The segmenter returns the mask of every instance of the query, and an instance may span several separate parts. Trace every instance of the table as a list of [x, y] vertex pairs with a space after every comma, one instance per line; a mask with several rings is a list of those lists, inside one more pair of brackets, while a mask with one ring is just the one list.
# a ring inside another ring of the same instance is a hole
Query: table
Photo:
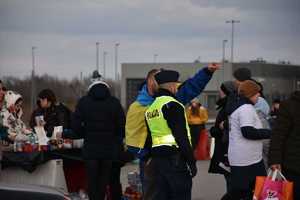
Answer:
[[2, 164], [3, 170], [1, 173], [0, 181], [4, 181], [8, 183], [36, 184], [41, 185], [53, 186], [63, 188], [64, 190], [68, 190], [68, 192], [76, 192], [80, 189], [87, 189], [85, 168], [84, 167], [84, 163], [81, 156], [81, 149], [62, 149], [58, 150], [27, 153], [23, 152], [4, 152], [3, 157]]

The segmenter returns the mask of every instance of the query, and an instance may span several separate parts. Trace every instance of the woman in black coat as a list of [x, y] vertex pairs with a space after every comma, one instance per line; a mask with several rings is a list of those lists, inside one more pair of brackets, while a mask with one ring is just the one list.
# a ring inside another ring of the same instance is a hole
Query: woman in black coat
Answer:
[[230, 189], [230, 168], [227, 155], [228, 149], [229, 136], [228, 133], [228, 121], [227, 116], [225, 111], [225, 107], [228, 95], [235, 90], [235, 85], [233, 81], [227, 81], [223, 83], [222, 84], [220, 88], [220, 98], [217, 103], [218, 108], [217, 109], [219, 110], [218, 114], [216, 118], [215, 124], [210, 130], [210, 132], [211, 136], [215, 138], [215, 147], [213, 156], [211, 160], [208, 172], [211, 173], [223, 174], [225, 178], [226, 182], [227, 190], [228, 192]]
[[36, 122], [35, 117], [38, 116], [43, 116], [45, 121], [44, 128], [46, 132], [48, 137], [51, 137], [55, 126], [63, 126], [63, 129], [66, 129], [70, 127], [70, 122], [71, 112], [64, 104], [57, 102], [56, 96], [55, 95], [53, 91], [49, 89], [43, 89], [43, 90], [39, 92], [38, 96], [37, 107], [33, 112], [30, 119], [30, 127], [33, 128], [36, 126]]
[[109, 87], [104, 81], [94, 81], [89, 87], [88, 94], [80, 99], [77, 105], [71, 121], [71, 126], [73, 131], [84, 138], [84, 143], [82, 152], [86, 165], [88, 184], [88, 194], [90, 200], [95, 200], [104, 199], [105, 195], [105, 189], [108, 184], [113, 161], [118, 161], [124, 136], [125, 122], [125, 115], [122, 107], [118, 99], [110, 95]]

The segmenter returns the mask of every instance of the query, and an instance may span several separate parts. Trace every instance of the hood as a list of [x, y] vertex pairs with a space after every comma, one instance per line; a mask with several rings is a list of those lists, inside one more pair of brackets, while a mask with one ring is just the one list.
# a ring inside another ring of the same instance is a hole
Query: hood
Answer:
[[237, 109], [241, 106], [245, 104], [252, 104], [253, 106], [253, 103], [248, 99], [244, 97], [237, 95], [237, 93], [232, 93], [232, 94], [228, 96], [228, 98], [226, 102], [225, 111], [228, 116], [230, 115]]
[[300, 101], [300, 91], [294, 91], [296, 92], [292, 93], [291, 98], [297, 101]]
[[13, 91], [7, 91], [5, 95], [4, 101], [7, 108], [8, 108], [16, 103], [18, 99], [22, 98], [23, 97], [19, 94]]
[[95, 84], [89, 87], [88, 96], [89, 96], [94, 99], [100, 100], [101, 99], [105, 99], [111, 96], [109, 89], [106, 84], [98, 83], [99, 84]]
[[264, 98], [260, 97], [259, 97], [257, 102], [254, 106], [257, 111], [260, 111], [266, 115], [266, 116], [269, 115], [270, 111], [270, 107], [269, 105]]
[[149, 94], [147, 90], [147, 86], [145, 83], [142, 88], [138, 93], [137, 100], [142, 106], [147, 106], [152, 104], [154, 100], [155, 99], [151, 96]]

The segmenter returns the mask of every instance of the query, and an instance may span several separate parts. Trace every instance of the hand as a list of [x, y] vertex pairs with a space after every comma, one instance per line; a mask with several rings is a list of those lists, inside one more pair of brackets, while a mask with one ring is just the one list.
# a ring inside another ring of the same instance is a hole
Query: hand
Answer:
[[196, 163], [192, 163], [188, 164], [189, 171], [192, 178], [196, 176], [197, 172], [197, 170]]
[[219, 128], [222, 130], [224, 130], [224, 121], [223, 121], [219, 124]]
[[281, 164], [274, 164], [269, 167], [273, 170], [273, 171], [277, 169], [277, 170], [281, 171], [282, 167], [281, 169]]
[[15, 141], [17, 134], [12, 132], [8, 134], [8, 138], [12, 141]]
[[209, 63], [208, 65], [208, 69], [210, 72], [214, 72], [219, 69], [220, 69], [221, 65], [220, 63]]

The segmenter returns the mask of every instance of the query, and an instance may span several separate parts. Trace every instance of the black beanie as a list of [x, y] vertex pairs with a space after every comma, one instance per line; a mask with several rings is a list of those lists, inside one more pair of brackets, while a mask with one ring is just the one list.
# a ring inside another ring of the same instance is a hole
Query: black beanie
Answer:
[[251, 78], [251, 71], [247, 68], [239, 68], [235, 70], [233, 74], [234, 78], [238, 80], [239, 81], [243, 81], [252, 79]]

